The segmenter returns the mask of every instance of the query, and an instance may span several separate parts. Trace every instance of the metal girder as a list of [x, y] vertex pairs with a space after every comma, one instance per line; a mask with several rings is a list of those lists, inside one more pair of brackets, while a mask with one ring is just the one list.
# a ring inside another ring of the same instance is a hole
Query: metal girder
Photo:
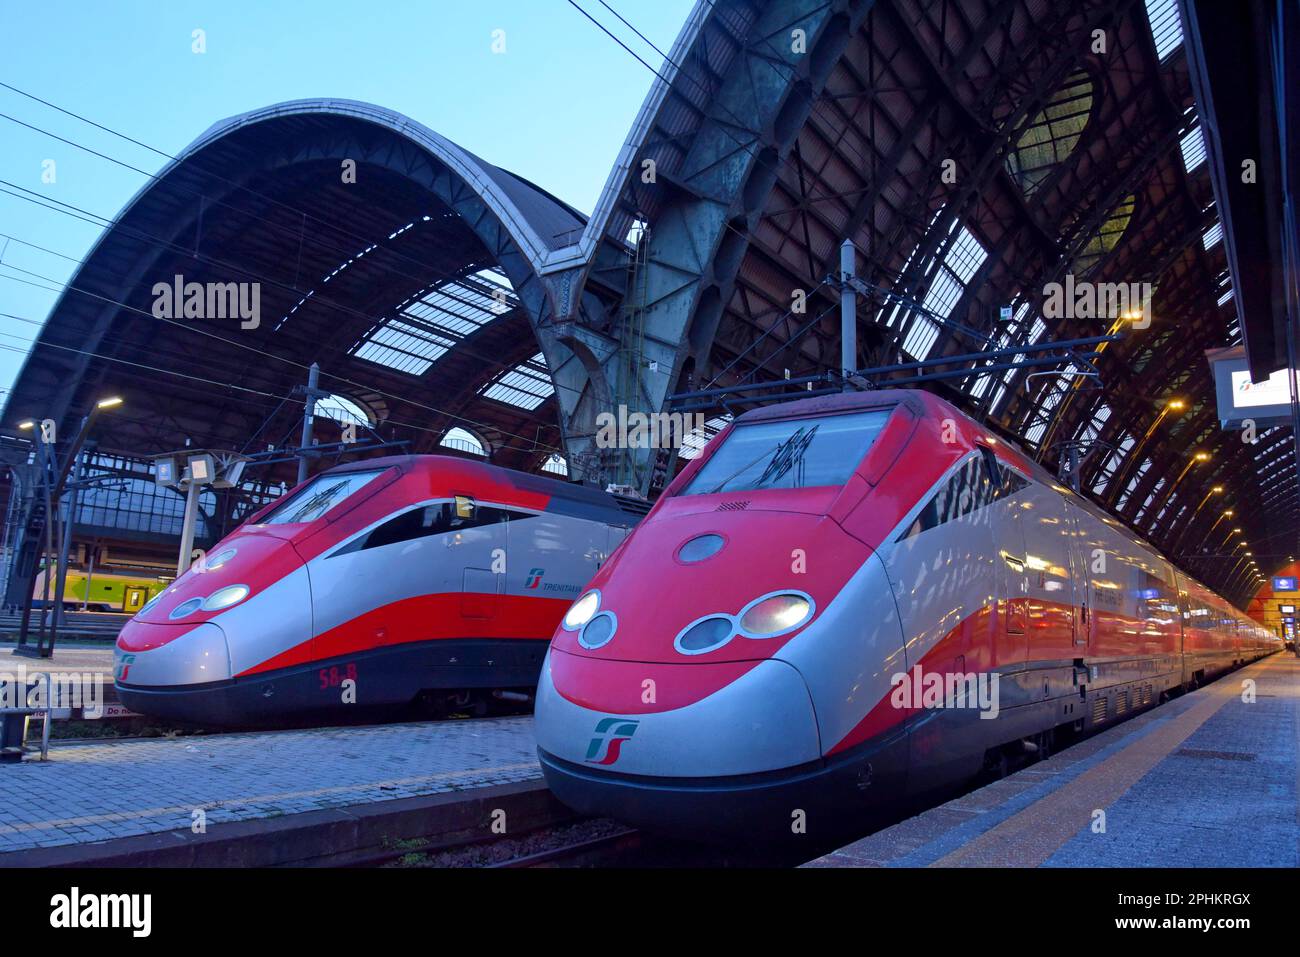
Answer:
[[[698, 87], [710, 89], [699, 127], [664, 189], [663, 207], [651, 223], [622, 307], [630, 325], [644, 332], [620, 336], [620, 349], [600, 364], [610, 397], [622, 397], [631, 412], [658, 412], [689, 366], [707, 360], [725, 304], [735, 287], [736, 274], [758, 220], [761, 201], [767, 196], [836, 58], [872, 5], [866, 0], [775, 0], [761, 5], [743, 38], [727, 73], [715, 89], [694, 74], [705, 60], [694, 50], [679, 64], [673, 83], [682, 97], [690, 98]], [[653, 449], [619, 449], [602, 460], [646, 491], [655, 465]], [[586, 454], [594, 451], [595, 421], [567, 430], [570, 447], [578, 453], [582, 436], [587, 436]], [[736, 9], [752, 6], [740, 0], [718, 0], [709, 17], [725, 19]], [[618, 362], [630, 335], [637, 335], [635, 363]]]

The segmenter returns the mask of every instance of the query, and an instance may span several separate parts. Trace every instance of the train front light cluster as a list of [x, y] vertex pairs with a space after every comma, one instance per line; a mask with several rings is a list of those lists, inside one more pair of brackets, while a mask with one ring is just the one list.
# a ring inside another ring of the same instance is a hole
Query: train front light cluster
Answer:
[[609, 611], [600, 611], [601, 597], [598, 590], [592, 590], [581, 596], [570, 608], [562, 620], [562, 626], [565, 630], [578, 632], [577, 639], [582, 647], [592, 650], [602, 647], [613, 638], [618, 626], [616, 615]]
[[784, 635], [802, 626], [813, 617], [815, 609], [812, 597], [802, 592], [782, 591], [761, 596], [747, 604], [737, 615], [713, 614], [696, 620], [680, 632], [674, 642], [675, 650], [684, 655], [698, 655], [720, 648], [736, 637], [759, 640]]
[[201, 609], [210, 612], [224, 610], [246, 599], [250, 593], [249, 585], [237, 584], [219, 588], [206, 597], [192, 597], [177, 605], [168, 616], [170, 620], [176, 620], [187, 616]]

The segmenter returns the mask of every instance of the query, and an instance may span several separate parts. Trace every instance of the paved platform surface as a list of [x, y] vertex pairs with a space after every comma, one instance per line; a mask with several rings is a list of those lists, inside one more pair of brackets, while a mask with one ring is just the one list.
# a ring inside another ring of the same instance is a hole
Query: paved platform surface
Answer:
[[[867, 837], [806, 865], [821, 867], [907, 866], [1138, 867], [1147, 866], [1300, 867], [1300, 772], [1296, 761], [1300, 736], [1300, 659], [1286, 652], [1262, 660], [1097, 735], [1002, 780]], [[1246, 681], [1254, 682], [1254, 702], [1243, 699]]]
[[13, 673], [20, 664], [31, 674], [39, 672], [69, 672], [96, 673], [104, 675], [111, 681], [113, 672], [113, 645], [101, 643], [97, 645], [60, 640], [57, 644], [53, 655], [49, 658], [35, 658], [11, 654], [15, 645], [13, 641], [0, 641], [0, 673]]
[[51, 746], [51, 761], [0, 765], [0, 867], [6, 852], [190, 828], [196, 810], [202, 810], [208, 824], [250, 820], [498, 785], [540, 778], [530, 716], [126, 741], [116, 743]]

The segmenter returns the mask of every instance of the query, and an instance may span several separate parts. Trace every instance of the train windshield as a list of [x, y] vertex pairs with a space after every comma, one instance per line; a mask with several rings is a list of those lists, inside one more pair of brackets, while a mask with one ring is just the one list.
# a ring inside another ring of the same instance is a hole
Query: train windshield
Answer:
[[843, 485], [865, 456], [889, 418], [892, 408], [805, 418], [737, 425], [729, 432], [722, 445], [711, 456], [680, 495], [712, 494], [720, 492]]
[[321, 475], [261, 519], [258, 524], [278, 524], [301, 523], [315, 521], [386, 470], [380, 469], [371, 471], [348, 472], [334, 475]]

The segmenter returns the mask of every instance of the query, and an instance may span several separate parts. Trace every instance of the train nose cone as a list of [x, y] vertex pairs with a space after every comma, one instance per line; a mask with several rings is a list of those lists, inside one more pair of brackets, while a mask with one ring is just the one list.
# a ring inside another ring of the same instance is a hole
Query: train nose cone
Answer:
[[[776, 660], [689, 665], [663, 665], [586, 658], [552, 650], [541, 676], [536, 708], [538, 744], [544, 751], [571, 762], [637, 775], [710, 776], [759, 773], [815, 760], [821, 755], [817, 724], [807, 687], [794, 667]], [[611, 751], [610, 743], [620, 736], [626, 740]], [[627, 727], [621, 732], [609, 719], [618, 719]], [[698, 698], [700, 688], [719, 688]]]
[[[536, 705], [536, 734], [547, 784], [562, 801], [582, 813], [614, 817], [640, 826], [676, 831], [716, 825], [727, 804], [726, 789], [712, 789], [717, 782], [761, 780], [765, 774], [818, 761], [821, 741], [808, 689], [796, 668], [777, 660], [674, 665], [604, 660], [571, 655], [552, 649], [541, 674]], [[774, 824], [788, 820], [789, 810], [777, 799], [763, 816]], [[698, 698], [700, 687], [719, 688]]]
[[114, 675], [119, 699], [129, 710], [157, 716], [187, 718], [195, 717], [183, 705], [184, 695], [176, 694], [179, 689], [200, 694], [205, 687], [230, 680], [232, 672], [227, 638], [222, 628], [214, 623], [203, 623], [192, 627], [161, 625], [132, 621], [123, 630], [114, 651]]

